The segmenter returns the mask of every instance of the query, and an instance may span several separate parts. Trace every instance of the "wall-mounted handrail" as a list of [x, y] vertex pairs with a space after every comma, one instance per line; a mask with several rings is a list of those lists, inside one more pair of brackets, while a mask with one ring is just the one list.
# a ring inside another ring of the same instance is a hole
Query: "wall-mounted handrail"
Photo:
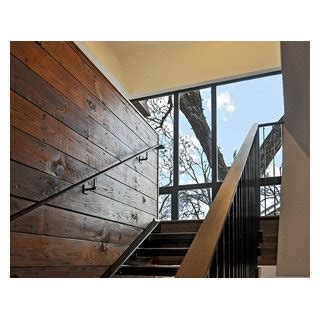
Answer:
[[208, 276], [213, 258], [215, 254], [227, 217], [233, 204], [235, 195], [251, 151], [254, 144], [257, 140], [258, 124], [254, 124], [250, 130], [236, 157], [215, 198], [204, 221], [198, 231], [185, 258], [184, 259], [175, 277], [190, 278], [200, 278]]
[[[102, 174], [138, 156], [141, 154], [153, 149], [163, 149], [163, 147], [160, 143], [150, 147], [148, 147], [132, 155], [127, 157], [104, 169], [84, 179], [69, 186], [64, 189], [59, 191], [56, 193], [51, 195], [46, 198], [39, 201], [15, 213], [10, 217], [10, 221], [13, 221], [21, 217], [35, 209], [47, 203], [52, 200], [57, 198], [63, 194], [69, 191], [78, 186], [83, 184], [88, 181], [93, 179]], [[146, 159], [141, 159], [144, 160]]]

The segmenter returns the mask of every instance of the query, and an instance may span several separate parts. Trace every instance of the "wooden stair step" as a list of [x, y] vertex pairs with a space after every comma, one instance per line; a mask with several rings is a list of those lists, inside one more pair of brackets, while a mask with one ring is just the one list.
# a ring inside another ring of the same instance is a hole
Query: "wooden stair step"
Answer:
[[143, 276], [175, 276], [176, 273], [180, 265], [148, 265], [140, 266], [122, 265], [120, 269], [118, 270], [117, 274], [120, 275], [130, 275], [134, 276], [138, 275]]
[[164, 256], [185, 256], [188, 250], [188, 248], [180, 248], [182, 247], [177, 248], [173, 247], [167, 248], [154, 248], [150, 247], [152, 248], [138, 248], [135, 253], [136, 256], [141, 257], [145, 257]]
[[181, 265], [182, 262], [185, 256], [154, 256], [156, 257], [152, 257], [148, 263], [150, 264], [159, 265]]
[[171, 220], [169, 221], [161, 221], [159, 225], [160, 232], [197, 232], [203, 221], [204, 220]]
[[183, 247], [185, 248], [190, 246], [196, 234], [197, 233], [191, 232], [187, 233], [153, 233], [149, 235], [149, 236], [143, 243], [140, 247], [160, 248], [165, 247], [171, 247], [175, 248], [179, 247]]
[[172, 232], [168, 233], [154, 233], [150, 234], [149, 239], [152, 240], [193, 240], [196, 234], [196, 232]]

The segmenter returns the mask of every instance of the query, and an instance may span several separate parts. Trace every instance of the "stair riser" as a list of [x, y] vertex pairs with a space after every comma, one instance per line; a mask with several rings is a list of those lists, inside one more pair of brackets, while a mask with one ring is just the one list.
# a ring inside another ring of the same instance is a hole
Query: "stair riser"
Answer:
[[174, 232], [197, 232], [199, 228], [201, 225], [202, 221], [191, 221], [193, 222], [185, 221], [180, 221], [178, 222], [161, 222], [160, 225], [159, 229], [161, 233]]
[[192, 242], [192, 240], [164, 240], [151, 240], [151, 241], [143, 243], [144, 244], [140, 247], [143, 248], [155, 248], [153, 247], [162, 248], [175, 248], [179, 247], [184, 248], [189, 248]]
[[163, 256], [185, 256], [188, 250], [187, 248], [183, 249], [171, 248], [166, 249], [154, 248], [149, 249], [140, 249], [136, 250], [135, 255], [137, 257], [144, 257]]
[[139, 267], [132, 267], [124, 266], [126, 267], [122, 267], [118, 270], [117, 274], [120, 275], [143, 276], [175, 276], [176, 272], [177, 272], [178, 268], [155, 268], [145, 267], [147, 268]]

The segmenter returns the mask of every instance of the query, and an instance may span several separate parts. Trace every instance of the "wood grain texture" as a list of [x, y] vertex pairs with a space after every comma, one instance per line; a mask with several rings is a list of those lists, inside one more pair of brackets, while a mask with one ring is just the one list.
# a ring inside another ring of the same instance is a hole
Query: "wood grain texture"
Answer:
[[[76, 47], [73, 43], [61, 42], [11, 42], [11, 80], [10, 87], [11, 125], [10, 146], [11, 202], [10, 215], [87, 177], [141, 150], [158, 143], [158, 136], [143, 117], [110, 83]], [[80, 186], [62, 195], [62, 196], [16, 220], [11, 223], [11, 274], [20, 277], [96, 277], [102, 274], [153, 219], [157, 213], [158, 151], [151, 150], [147, 161], [140, 163], [137, 157], [97, 178], [97, 190], [83, 194]]]
[[[77, 46], [74, 42], [70, 41], [67, 41], [67, 42], [71, 48], [72, 47], [75, 52], [79, 55], [82, 60], [86, 62], [89, 67], [93, 70], [95, 74], [108, 84], [108, 86], [119, 99], [130, 109], [134, 112], [136, 112], [139, 116], [143, 115], [144, 116], [140, 111], [135, 108], [133, 104], [128, 100], [114, 87], [110, 81], [108, 81], [98, 68], [93, 64]], [[145, 118], [145, 122], [147, 122]]]
[[108, 244], [108, 243], [60, 238], [22, 233], [11, 232], [11, 267], [42, 266], [71, 266], [94, 265], [109, 266], [118, 258], [127, 247], [123, 245]]
[[[62, 95], [53, 87], [16, 58], [11, 55], [11, 89], [32, 103], [36, 106], [81, 135], [82, 136], [103, 149], [111, 155], [118, 159], [122, 159], [129, 154], [141, 150], [129, 147], [116, 136], [93, 119], [86, 113], [68, 99]], [[155, 152], [152, 152], [148, 161], [141, 166], [137, 168], [142, 175], [146, 170], [144, 167], [150, 166], [157, 167], [157, 161]]]
[[60, 41], [41, 41], [41, 47], [62, 65], [67, 70], [95, 96], [115, 114], [119, 112], [123, 115], [121, 119], [128, 127], [135, 131], [136, 130], [142, 128], [141, 133], [141, 138], [145, 141], [152, 141], [152, 139], [156, 139], [156, 134], [145, 121], [134, 112], [132, 107], [128, 108], [118, 97], [112, 89], [109, 83], [100, 78], [72, 48], [68, 43]]
[[[84, 203], [90, 199], [90, 196], [95, 199], [99, 199], [99, 202], [103, 203], [104, 201], [106, 207], [115, 202], [129, 206], [139, 211], [147, 213], [154, 216], [156, 212], [155, 209], [157, 204], [155, 200], [148, 197], [102, 174], [97, 180], [96, 184], [97, 190], [83, 194], [81, 186], [75, 188], [62, 195], [49, 203], [54, 204], [61, 205], [67, 196], [69, 200], [73, 199], [77, 199], [77, 205], [81, 208], [80, 202]], [[15, 162], [11, 162], [11, 194], [14, 195], [38, 201], [47, 197], [70, 186], [71, 184], [64, 180], [59, 179], [54, 176], [38, 171]]]
[[[10, 157], [11, 159], [29, 166], [71, 183], [75, 183], [97, 172], [98, 171], [53, 147], [11, 126], [10, 135]], [[156, 189], [156, 185], [149, 180], [132, 170], [124, 170], [117, 166], [115, 170], [111, 170], [111, 175], [102, 175], [97, 178], [99, 187], [107, 188], [121, 198], [124, 192], [134, 193], [134, 201], [140, 200], [142, 204], [144, 198], [152, 202], [153, 212], [156, 204], [154, 202], [157, 198]]]
[[[154, 216], [144, 211], [138, 210], [131, 206], [119, 202], [113, 199], [106, 197], [94, 192], [90, 192], [84, 195], [80, 186], [69, 191], [58, 198], [50, 202], [50, 204], [61, 208], [103, 218], [109, 220], [143, 228], [152, 220]], [[38, 201], [70, 185], [69, 183], [33, 169], [12, 161], [11, 164], [11, 180], [10, 191], [11, 195], [29, 200]]]
[[259, 246], [261, 250], [260, 256], [258, 258], [258, 265], [277, 265], [277, 257], [278, 237], [279, 217], [261, 217], [260, 222], [260, 228], [262, 231], [262, 240], [259, 241]]
[[197, 232], [201, 225], [203, 221], [204, 220], [187, 220], [183, 221], [162, 221], [160, 225], [160, 232], [164, 233], [179, 232]]
[[11, 91], [10, 99], [11, 109], [11, 124], [15, 127], [20, 129], [29, 134], [34, 136], [64, 152], [99, 170], [118, 162], [101, 149], [93, 145], [87, 140], [46, 113], [44, 113], [28, 101]]
[[[33, 42], [11, 42], [11, 53], [31, 69], [54, 87], [104, 127], [109, 130], [127, 144], [139, 150], [143, 149], [146, 145], [151, 146], [156, 144], [157, 137], [151, 140], [142, 140], [138, 135], [140, 131], [139, 123], [135, 128], [136, 133], [131, 130], [127, 131], [127, 125], [123, 122], [106, 106], [98, 99], [85, 87], [44, 50], [37, 44]], [[124, 115], [120, 114], [121, 120]]]
[[66, 266], [50, 267], [25, 267], [11, 268], [10, 271], [11, 276], [16, 276], [20, 278], [96, 278], [101, 276], [108, 268], [108, 266]]
[[[11, 91], [10, 98], [11, 125], [44, 142], [57, 149], [97, 170], [101, 170], [115, 163], [120, 161], [102, 149], [89, 141], [48, 114], [43, 112], [27, 100]], [[136, 171], [140, 171], [144, 170], [144, 176], [148, 177], [151, 181], [155, 182], [157, 178], [156, 171], [153, 167], [144, 163], [139, 163], [138, 159], [134, 158], [126, 163]]]
[[[11, 221], [10, 230], [14, 232], [19, 232], [75, 239], [95, 241], [99, 241], [109, 243], [128, 245], [138, 236], [142, 229], [106, 220], [88, 216], [61, 209], [48, 206], [41, 206], [28, 214], [12, 222]], [[11, 205], [17, 207], [31, 205], [33, 202], [23, 200], [11, 197]]]

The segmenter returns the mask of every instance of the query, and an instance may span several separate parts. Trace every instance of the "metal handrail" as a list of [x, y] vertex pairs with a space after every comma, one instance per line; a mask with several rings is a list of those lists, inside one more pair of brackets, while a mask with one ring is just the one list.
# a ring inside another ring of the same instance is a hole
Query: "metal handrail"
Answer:
[[[138, 156], [141, 154], [153, 149], [163, 149], [163, 146], [160, 144], [156, 144], [156, 145], [149, 147], [138, 152], [112, 165], [86, 178], [78, 182], [73, 184], [62, 190], [58, 192], [23, 209], [14, 214], [10, 216], [10, 221], [13, 221], [21, 217], [35, 209], [58, 197], [76, 187], [88, 181], [93, 179], [102, 174]], [[139, 159], [139, 161], [147, 160], [144, 157], [143, 159]], [[86, 190], [90, 190], [90, 187], [89, 189]], [[93, 190], [92, 187], [91, 190]]]
[[272, 126], [276, 125], [285, 124], [284, 117], [283, 115], [279, 120], [275, 122], [261, 123], [257, 126], [260, 128], [261, 127]]

